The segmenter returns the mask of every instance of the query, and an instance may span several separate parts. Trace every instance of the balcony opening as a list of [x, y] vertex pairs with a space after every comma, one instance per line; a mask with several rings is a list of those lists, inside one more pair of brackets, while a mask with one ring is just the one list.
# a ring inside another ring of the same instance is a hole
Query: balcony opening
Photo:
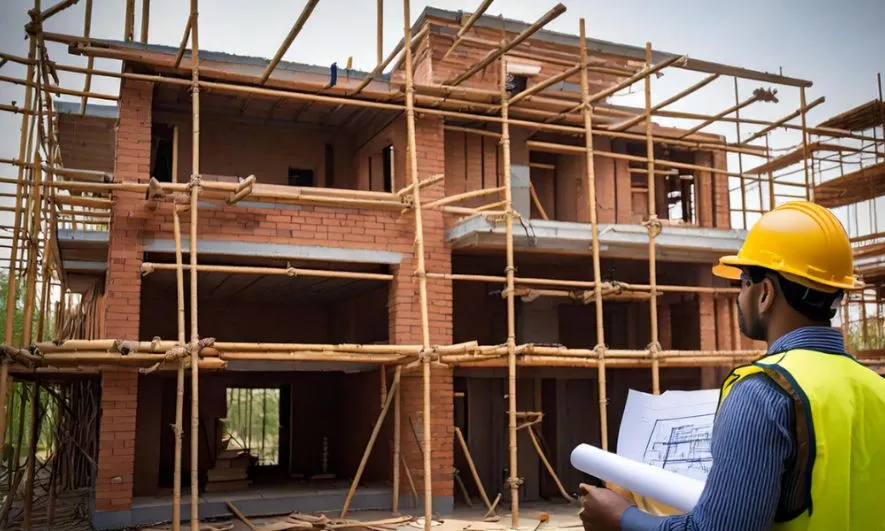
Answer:
[[227, 407], [227, 418], [224, 422], [225, 426], [225, 437], [223, 441], [227, 451], [236, 450], [246, 450], [255, 458], [256, 466], [277, 466], [280, 462], [280, 410], [281, 388], [252, 388], [228, 387], [226, 391]]
[[174, 136], [173, 127], [165, 124], [152, 124], [151, 161], [151, 176], [162, 182], [172, 182], [173, 169], [172, 165], [174, 148], [173, 144]]

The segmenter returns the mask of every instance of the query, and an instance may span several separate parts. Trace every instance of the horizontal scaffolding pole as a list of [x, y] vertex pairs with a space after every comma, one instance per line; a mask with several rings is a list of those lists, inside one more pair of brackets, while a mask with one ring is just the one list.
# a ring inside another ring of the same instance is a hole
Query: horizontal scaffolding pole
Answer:
[[[394, 279], [392, 274], [309, 269], [290, 267], [281, 268], [265, 267], [218, 265], [196, 265], [197, 272], [208, 272], [253, 275], [300, 277], [311, 277], [334, 278], [361, 280], [377, 280], [388, 281]], [[179, 266], [175, 264], [144, 262], [141, 267], [142, 275], [148, 275], [156, 271], [175, 271]], [[187, 271], [191, 270], [191, 265], [182, 265], [183, 270]]]

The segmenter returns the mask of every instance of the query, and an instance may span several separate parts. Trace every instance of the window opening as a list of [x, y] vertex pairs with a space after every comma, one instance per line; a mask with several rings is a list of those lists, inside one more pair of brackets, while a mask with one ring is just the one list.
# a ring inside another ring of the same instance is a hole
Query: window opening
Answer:
[[227, 388], [227, 406], [226, 435], [229, 439], [228, 449], [246, 449], [256, 459], [258, 466], [275, 466], [280, 464], [280, 406], [281, 388]]

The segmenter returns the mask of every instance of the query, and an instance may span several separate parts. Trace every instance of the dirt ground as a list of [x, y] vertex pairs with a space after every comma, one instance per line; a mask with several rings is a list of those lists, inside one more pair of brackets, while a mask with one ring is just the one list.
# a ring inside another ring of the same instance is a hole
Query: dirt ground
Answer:
[[[544, 504], [527, 504], [520, 507], [520, 517], [519, 530], [534, 531], [543, 531], [561, 529], [580, 531], [582, 527], [578, 516], [579, 508], [575, 505], [543, 503]], [[511, 518], [509, 512], [500, 512], [498, 521], [483, 521], [485, 510], [478, 508], [471, 509], [460, 508], [455, 510], [452, 516], [435, 521], [431, 528], [437, 531], [506, 531], [511, 529]], [[411, 521], [395, 525], [367, 527], [357, 525], [337, 528], [348, 531], [375, 530], [415, 531], [423, 529], [423, 517]], [[287, 527], [288, 515], [275, 517], [250, 519], [251, 524], [259, 531], [282, 531], [293, 528]], [[203, 524], [200, 531], [251, 531], [251, 527], [236, 518]], [[348, 519], [369, 522], [393, 518], [390, 513], [371, 511], [355, 511], [348, 515]], [[154, 531], [169, 530], [169, 526], [143, 527], [141, 531]], [[547, 520], [539, 526], [541, 515], [547, 515]], [[189, 525], [183, 525], [182, 530], [189, 530]], [[328, 514], [329, 518], [337, 518], [336, 514]]]

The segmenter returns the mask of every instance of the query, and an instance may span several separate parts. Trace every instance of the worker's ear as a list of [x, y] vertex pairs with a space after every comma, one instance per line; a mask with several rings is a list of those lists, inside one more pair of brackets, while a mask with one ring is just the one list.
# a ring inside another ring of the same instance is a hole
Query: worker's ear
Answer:
[[758, 305], [758, 315], [763, 315], [771, 309], [774, 303], [776, 296], [776, 292], [774, 284], [770, 277], [766, 277], [759, 285]]

